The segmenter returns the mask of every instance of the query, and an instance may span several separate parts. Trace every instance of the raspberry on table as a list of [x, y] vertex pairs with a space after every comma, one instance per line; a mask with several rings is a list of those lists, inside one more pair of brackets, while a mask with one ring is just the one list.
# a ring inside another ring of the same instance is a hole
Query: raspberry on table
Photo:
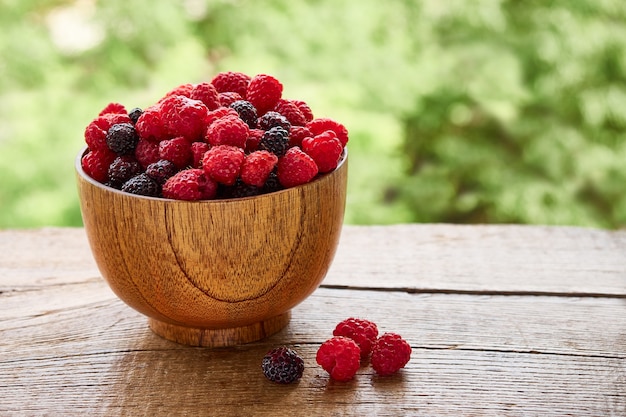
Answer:
[[114, 161], [117, 155], [108, 149], [102, 150], [89, 150], [81, 159], [81, 166], [85, 173], [95, 180], [101, 183], [105, 183], [108, 178], [108, 172], [110, 164]]
[[259, 115], [263, 115], [268, 111], [274, 108], [282, 96], [283, 86], [277, 79], [270, 75], [264, 74], [258, 74], [251, 79], [247, 88], [245, 98], [254, 105]]
[[172, 139], [164, 140], [159, 143], [159, 158], [171, 161], [177, 168], [182, 169], [188, 166], [191, 162], [192, 158], [191, 143], [185, 138], [181, 136]]
[[248, 125], [250, 129], [256, 128], [257, 124], [257, 114], [256, 110], [253, 105], [249, 102], [245, 100], [238, 100], [227, 106], [237, 111], [240, 118]]
[[306, 138], [302, 140], [301, 146], [303, 151], [313, 158], [319, 168], [319, 172], [324, 173], [329, 172], [335, 169], [340, 161], [343, 150], [341, 143], [333, 131], [327, 131], [312, 138]]
[[218, 184], [209, 178], [208, 179], [203, 169], [189, 168], [191, 169], [181, 170], [166, 180], [162, 190], [163, 197], [172, 199], [192, 201], [208, 199], [212, 199], [216, 196]]
[[246, 184], [258, 187], [262, 187], [275, 167], [278, 161], [278, 157], [270, 152], [261, 150], [259, 151], [255, 151], [247, 155], [242, 165], [240, 176], [242, 181]]
[[[219, 93], [227, 93], [232, 92], [237, 93], [240, 97], [240, 99], [245, 99], [247, 90], [251, 77], [244, 73], [227, 71], [229, 72], [221, 72], [214, 76], [211, 83]], [[227, 104], [222, 103], [225, 107]]]
[[277, 112], [284, 116], [289, 122], [293, 126], [304, 126], [307, 122], [306, 118], [302, 112], [299, 108], [293, 101], [284, 99], [280, 99], [276, 106], [274, 107], [273, 111]]
[[354, 340], [341, 336], [336, 336], [322, 343], [316, 354], [316, 361], [324, 370], [328, 372], [331, 378], [338, 381], [347, 381], [353, 378], [360, 366], [360, 360], [361, 356], [360, 349]]
[[205, 140], [212, 146], [225, 145], [235, 146], [241, 148], [245, 148], [247, 137], [248, 139], [249, 127], [239, 116], [225, 116], [211, 123], [206, 130]]
[[317, 118], [319, 119], [314, 119], [306, 124], [306, 126], [314, 135], [318, 135], [328, 130], [332, 130], [340, 141], [343, 147], [345, 147], [349, 139], [348, 135], [348, 131], [344, 125], [329, 118]]
[[123, 184], [121, 188], [122, 191], [138, 195], [154, 197], [158, 197], [160, 193], [160, 188], [158, 184], [151, 178], [145, 173], [141, 173], [130, 179]]
[[126, 155], [134, 153], [135, 148], [138, 142], [139, 138], [135, 129], [132, 123], [122, 123], [111, 126], [106, 135], [106, 142], [109, 149], [119, 155]]
[[236, 146], [225, 145], [218, 145], [210, 149], [206, 152], [202, 161], [202, 165], [205, 172], [210, 178], [219, 183], [226, 185], [233, 185], [238, 177], [245, 158], [244, 150]]
[[260, 150], [265, 150], [274, 153], [276, 156], [281, 157], [285, 154], [288, 148], [289, 139], [288, 136], [288, 131], [282, 128], [277, 126], [265, 132], [259, 143], [257, 148]]
[[179, 170], [174, 163], [166, 159], [162, 159], [158, 161], [150, 164], [146, 167], [145, 171], [148, 176], [154, 180], [160, 185], [162, 185]]
[[212, 84], [204, 82], [206, 83], [200, 83], [194, 86], [191, 92], [190, 97], [192, 99], [201, 101], [207, 108], [210, 111], [214, 110], [220, 107], [221, 103], [220, 104], [219, 94], [215, 87]]
[[262, 369], [266, 378], [274, 382], [284, 384], [289, 384], [297, 381], [302, 377], [304, 369], [304, 361], [295, 350], [287, 347], [278, 347], [269, 351], [262, 359]]
[[394, 333], [385, 333], [376, 340], [372, 347], [371, 360], [371, 364], [374, 370], [381, 376], [387, 376], [396, 372], [407, 364], [410, 359], [412, 349], [408, 343], [399, 335]]
[[269, 130], [275, 127], [282, 127], [284, 130], [289, 131], [291, 127], [291, 124], [287, 118], [283, 115], [275, 111], [269, 111], [258, 118], [258, 125], [259, 129], [265, 130]]
[[139, 174], [142, 170], [140, 163], [136, 160], [134, 156], [129, 155], [117, 156], [114, 161], [110, 165], [108, 169], [108, 180], [111, 185], [116, 188], [121, 188], [122, 184], [129, 180], [131, 178]]
[[376, 341], [378, 334], [378, 329], [375, 323], [368, 320], [356, 318], [349, 318], [337, 324], [337, 325], [333, 332], [333, 336], [342, 336], [350, 338], [356, 342], [360, 349], [360, 353], [363, 358], [367, 357], [371, 352], [372, 345]]
[[288, 149], [284, 156], [278, 160], [277, 169], [278, 178], [282, 186], [288, 188], [307, 183], [311, 181], [318, 173], [318, 169], [317, 165], [313, 159], [296, 146]]

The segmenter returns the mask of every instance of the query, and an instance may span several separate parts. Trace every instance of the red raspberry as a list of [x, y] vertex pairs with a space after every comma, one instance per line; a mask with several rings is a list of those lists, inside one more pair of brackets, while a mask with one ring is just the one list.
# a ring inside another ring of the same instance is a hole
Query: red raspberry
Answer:
[[299, 100], [289, 100], [292, 102], [296, 105], [304, 116], [307, 123], [313, 120], [314, 118], [313, 112], [306, 102]]
[[265, 131], [261, 129], [250, 129], [245, 148], [246, 152], [252, 152], [258, 149], [259, 144], [265, 133]]
[[162, 101], [171, 96], [179, 95], [191, 98], [191, 94], [194, 86], [190, 83], [186, 83], [178, 86], [171, 90], [167, 93], [164, 96], [160, 101]]
[[147, 107], [139, 117], [135, 125], [135, 128], [140, 138], [146, 140], [157, 142], [169, 138], [167, 130], [163, 120], [162, 121], [159, 105]]
[[246, 156], [240, 173], [241, 179], [244, 183], [258, 187], [262, 187], [265, 183], [270, 174], [278, 162], [278, 157], [270, 152], [261, 150], [253, 152]]
[[309, 182], [318, 174], [318, 168], [315, 162], [312, 158], [297, 147], [293, 147], [288, 149], [284, 156], [279, 159], [277, 166], [277, 173], [279, 181], [283, 187], [288, 188]]
[[85, 141], [87, 145], [90, 150], [108, 150], [108, 146], [106, 142], [106, 134], [107, 132], [102, 129], [95, 123], [91, 122], [86, 128], [84, 134]]
[[192, 167], [197, 168], [202, 168], [202, 159], [204, 155], [210, 148], [209, 144], [205, 142], [194, 142], [191, 144], [192, 160]]
[[334, 170], [337, 166], [341, 157], [343, 150], [341, 143], [333, 131], [327, 131], [312, 138], [305, 138], [302, 142], [302, 150], [310, 156], [316, 163], [319, 169], [319, 172], [324, 173]]
[[220, 102], [219, 95], [217, 91], [213, 85], [209, 83], [201, 83], [194, 86], [190, 97], [195, 100], [198, 100], [204, 103], [207, 108], [211, 111], [216, 109], [220, 106]]
[[248, 86], [246, 94], [246, 98], [256, 109], [259, 117], [275, 107], [282, 96], [283, 86], [277, 79], [269, 75], [263, 74], [259, 74], [252, 78]]
[[159, 150], [159, 143], [150, 140], [140, 139], [137, 144], [135, 151], [135, 157], [144, 169], [149, 165], [156, 162], [160, 159]]
[[[220, 93], [229, 92], [234, 92], [240, 95], [240, 99], [246, 97], [246, 91], [251, 77], [241, 72], [220, 72], [211, 80], [211, 84], [215, 86], [216, 90]], [[226, 105], [223, 102], [222, 105]]]
[[132, 123], [128, 114], [124, 113], [107, 113], [97, 117], [93, 122], [99, 127], [105, 131], [107, 131], [112, 126], [116, 124], [127, 123]]
[[180, 136], [172, 139], [164, 140], [159, 143], [159, 155], [160, 159], [164, 159], [173, 163], [178, 169], [182, 169], [191, 163], [192, 159], [191, 143], [184, 137]]
[[297, 146], [301, 147], [302, 141], [305, 138], [314, 136], [309, 129], [303, 126], [292, 126], [289, 131], [289, 147]]
[[244, 98], [239, 94], [235, 92], [222, 92], [218, 94], [221, 106], [227, 107], [231, 105], [233, 102], [243, 100]]
[[108, 148], [106, 141], [106, 134], [112, 125], [126, 123], [131, 123], [129, 116], [125, 113], [122, 114], [118, 113], [106, 113], [99, 116], [92, 121], [86, 128], [84, 133], [85, 141], [90, 150], [104, 150]]
[[304, 126], [307, 122], [303, 114], [295, 103], [289, 100], [280, 99], [276, 105], [273, 110], [283, 115], [290, 122], [292, 126]]
[[338, 381], [347, 381], [353, 378], [360, 366], [360, 350], [355, 341], [349, 338], [340, 336], [336, 336], [324, 342], [317, 351], [316, 357], [316, 361], [323, 369], [329, 373], [331, 378]]
[[240, 173], [245, 157], [243, 149], [234, 146], [224, 145], [220, 145], [211, 148], [206, 152], [202, 161], [202, 165], [205, 172], [208, 176], [217, 182], [226, 185], [233, 185]]
[[226, 116], [214, 121], [207, 129], [205, 139], [208, 143], [214, 146], [225, 145], [237, 146], [243, 149], [245, 147], [247, 138], [248, 138], [249, 128], [247, 124], [237, 116]]
[[108, 150], [91, 150], [81, 158], [81, 166], [87, 175], [88, 175], [95, 180], [101, 183], [105, 183], [108, 178], [108, 172], [110, 164], [114, 161], [117, 156], [115, 153], [107, 149]]
[[168, 179], [163, 186], [162, 193], [164, 198], [192, 201], [190, 200], [212, 199], [216, 197], [218, 184], [208, 178], [202, 169], [192, 169], [194, 168], [180, 171]]
[[382, 376], [391, 375], [406, 365], [410, 359], [412, 349], [408, 343], [397, 334], [393, 333], [385, 333], [376, 340], [372, 347], [371, 365], [378, 374]]
[[367, 320], [355, 318], [348, 318], [338, 324], [333, 332], [333, 336], [342, 336], [350, 338], [356, 342], [360, 349], [360, 353], [363, 358], [369, 355], [378, 335], [378, 329], [375, 323]]
[[112, 102], [107, 105], [99, 114], [99, 116], [112, 113], [115, 114], [127, 114], [127, 112], [125, 106], [119, 103], [116, 103]]
[[[207, 128], [213, 123], [221, 118], [229, 116], [238, 117], [238, 113], [233, 109], [229, 107], [219, 107], [219, 108], [208, 113], [205, 119], [205, 124]], [[205, 138], [206, 140], [206, 133]]]
[[348, 132], [345, 126], [331, 119], [327, 118], [319, 118], [313, 120], [305, 125], [314, 135], [320, 134], [327, 130], [333, 130], [344, 148], [348, 141]]
[[206, 125], [205, 123], [209, 110], [201, 101], [191, 99], [187, 97], [178, 95], [168, 97], [161, 102], [161, 118], [168, 133], [171, 137], [183, 136], [190, 142], [198, 140], [203, 136]]

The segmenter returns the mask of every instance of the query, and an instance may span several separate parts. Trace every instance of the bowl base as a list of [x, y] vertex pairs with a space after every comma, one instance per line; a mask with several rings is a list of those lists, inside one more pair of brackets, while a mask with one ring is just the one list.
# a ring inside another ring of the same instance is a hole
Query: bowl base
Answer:
[[289, 323], [291, 316], [290, 310], [280, 315], [272, 317], [266, 320], [248, 325], [239, 327], [227, 328], [194, 328], [176, 325], [149, 318], [149, 326], [152, 331], [165, 339], [189, 346], [216, 347], [222, 347], [233, 346], [253, 342], [263, 339], [280, 331]]

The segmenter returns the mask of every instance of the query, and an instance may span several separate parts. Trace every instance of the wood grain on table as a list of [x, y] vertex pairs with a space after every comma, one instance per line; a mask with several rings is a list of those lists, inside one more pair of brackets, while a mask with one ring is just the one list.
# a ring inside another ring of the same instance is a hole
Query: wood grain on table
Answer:
[[[0, 416], [146, 415], [293, 416], [297, 415], [452, 416], [626, 416], [626, 231], [608, 231], [571, 227], [513, 226], [400, 225], [392, 226], [345, 226], [334, 263], [320, 289], [293, 310], [291, 322], [285, 330], [261, 342], [225, 349], [191, 348], [160, 339], [147, 328], [147, 319], [118, 300], [99, 276], [82, 228], [52, 228], [0, 231]], [[398, 332], [411, 343], [414, 352], [407, 367], [392, 377], [378, 377], [365, 362], [352, 382], [336, 383], [315, 363], [316, 350], [331, 334], [336, 323], [350, 315], [374, 320], [382, 331]], [[288, 387], [266, 381], [260, 369], [261, 358], [270, 348], [280, 345], [293, 346], [304, 358], [306, 366], [302, 380]]]

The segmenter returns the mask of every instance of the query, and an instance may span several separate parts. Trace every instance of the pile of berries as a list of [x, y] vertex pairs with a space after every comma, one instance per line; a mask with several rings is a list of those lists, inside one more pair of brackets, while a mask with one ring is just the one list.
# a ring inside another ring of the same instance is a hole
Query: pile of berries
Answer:
[[[335, 381], [349, 381], [355, 376], [363, 361], [370, 357], [371, 366], [378, 375], [387, 376], [394, 374], [402, 368], [409, 362], [412, 350], [409, 344], [400, 335], [393, 333], [385, 333], [379, 336], [377, 325], [370, 321], [357, 318], [348, 318], [337, 325], [333, 332], [333, 337], [321, 344], [316, 355], [316, 361]], [[301, 357], [292, 349], [285, 347], [273, 348], [263, 359], [262, 368], [265, 376], [272, 381], [280, 383], [289, 383], [294, 382], [301, 378], [304, 366]]]
[[378, 375], [387, 376], [394, 374], [408, 363], [412, 350], [410, 346], [400, 335], [393, 333], [385, 333], [379, 336], [377, 325], [371, 321], [357, 318], [348, 318], [337, 325], [333, 332], [333, 337], [323, 343], [317, 351], [316, 361], [329, 374], [332, 379], [340, 381], [347, 381], [353, 378], [360, 366], [361, 361], [371, 355], [370, 360], [371, 366]]
[[316, 118], [305, 101], [282, 98], [283, 86], [276, 78], [262, 73], [252, 77], [240, 72], [221, 72], [207, 83], [181, 85], [169, 92], [155, 104], [144, 109], [134, 108], [129, 111], [120, 103], [109, 103], [85, 129], [85, 140], [88, 148], [81, 160], [82, 169], [96, 181], [132, 194], [183, 200], [197, 200], [244, 197], [267, 193], [307, 183], [322, 174], [333, 171], [339, 164], [349, 138], [346, 127], [330, 118]]

